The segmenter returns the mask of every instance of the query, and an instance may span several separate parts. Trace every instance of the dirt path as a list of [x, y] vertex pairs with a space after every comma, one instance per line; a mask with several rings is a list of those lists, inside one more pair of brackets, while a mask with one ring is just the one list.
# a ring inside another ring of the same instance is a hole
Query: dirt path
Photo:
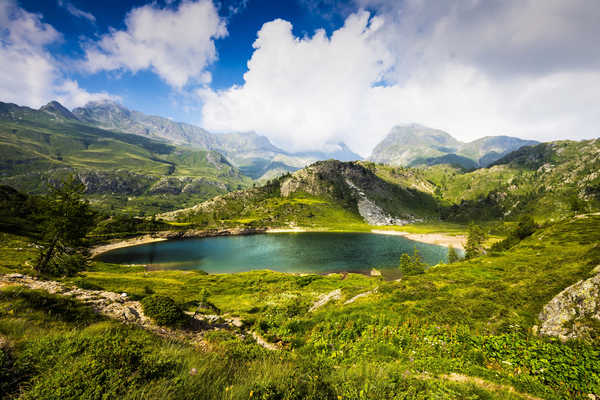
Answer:
[[[220, 330], [229, 330], [243, 337], [250, 335], [255, 336], [255, 332], [247, 332], [242, 329], [243, 323], [237, 318], [230, 318], [226, 316], [208, 315], [189, 315], [191, 319], [189, 329], [174, 329], [157, 325], [149, 318], [144, 315], [140, 302], [129, 299], [125, 293], [121, 294], [99, 290], [89, 290], [66, 286], [60, 282], [40, 280], [30, 276], [18, 274], [0, 275], [0, 287], [13, 286], [21, 286], [31, 289], [43, 290], [53, 294], [72, 297], [93, 308], [95, 312], [127, 324], [134, 324], [162, 337], [188, 343], [206, 350], [208, 345], [203, 336], [207, 331]], [[279, 349], [279, 347], [260, 338], [256, 340], [259, 345], [271, 350]]]
[[463, 235], [454, 236], [440, 233], [420, 234], [412, 233], [401, 231], [393, 231], [372, 229], [371, 232], [377, 234], [402, 236], [408, 239], [425, 243], [446, 246], [453, 246], [454, 248], [464, 250], [464, 246], [466, 243], [466, 237]]
[[516, 391], [514, 387], [507, 385], [499, 384], [484, 380], [485, 379], [454, 373], [447, 375], [441, 375], [442, 378], [450, 381], [462, 383], [469, 383], [490, 391], [506, 391], [516, 395], [524, 399], [529, 400], [544, 400], [538, 397]]

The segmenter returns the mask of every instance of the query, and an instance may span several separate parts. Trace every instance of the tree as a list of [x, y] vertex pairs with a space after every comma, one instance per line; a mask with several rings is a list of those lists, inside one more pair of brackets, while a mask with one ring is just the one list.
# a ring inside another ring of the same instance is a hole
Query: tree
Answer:
[[85, 264], [87, 259], [83, 253], [77, 251], [77, 247], [82, 244], [82, 240], [93, 226], [94, 216], [88, 202], [82, 198], [84, 187], [77, 179], [72, 176], [55, 186], [50, 187], [50, 192], [45, 198], [43, 217], [40, 253], [35, 268], [38, 272], [51, 275], [69, 275], [81, 269], [81, 263]]
[[456, 262], [460, 260], [460, 258], [458, 254], [452, 245], [451, 244], [448, 248], [448, 263], [452, 263]]
[[516, 228], [513, 234], [520, 240], [522, 240], [529, 236], [533, 234], [537, 228], [536, 223], [530, 215], [522, 215], [519, 220]]
[[483, 244], [487, 238], [486, 232], [479, 226], [471, 222], [468, 228], [468, 232], [467, 241], [465, 249], [465, 258], [469, 259], [477, 257], [485, 253], [483, 246]]
[[399, 268], [403, 276], [407, 276], [414, 275], [423, 274], [427, 265], [422, 259], [419, 252], [415, 245], [413, 256], [411, 256], [407, 253], [403, 253], [400, 258]]

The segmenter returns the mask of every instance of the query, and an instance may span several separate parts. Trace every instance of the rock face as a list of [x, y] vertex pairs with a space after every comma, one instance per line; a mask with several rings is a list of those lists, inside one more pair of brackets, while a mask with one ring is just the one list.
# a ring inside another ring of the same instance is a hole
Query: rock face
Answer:
[[415, 220], [410, 218], [405, 218], [405, 219], [393, 217], [387, 213], [374, 202], [370, 200], [362, 190], [361, 190], [348, 179], [347, 178], [346, 183], [353, 191], [358, 199], [357, 202], [358, 212], [368, 224], [377, 226], [390, 225], [404, 225]]
[[304, 192], [316, 196], [326, 197], [355, 208], [367, 223], [374, 225], [403, 225], [415, 220], [414, 215], [406, 213], [400, 208], [396, 207], [404, 201], [409, 202], [413, 200], [411, 191], [400, 189], [382, 180], [371, 171], [359, 163], [343, 162], [332, 160], [318, 162], [302, 170], [298, 171], [282, 181], [280, 191], [282, 197], [288, 197], [297, 192]]
[[545, 306], [539, 316], [541, 323], [539, 330], [540, 335], [555, 336], [563, 340], [586, 337], [590, 335], [594, 329], [592, 325], [600, 323], [600, 273], [598, 273], [590, 279], [580, 281], [562, 291]]

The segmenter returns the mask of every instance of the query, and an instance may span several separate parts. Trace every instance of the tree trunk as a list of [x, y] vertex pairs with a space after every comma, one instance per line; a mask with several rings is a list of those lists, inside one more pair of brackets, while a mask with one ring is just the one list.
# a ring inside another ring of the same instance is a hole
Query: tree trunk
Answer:
[[53, 254], [58, 241], [58, 234], [56, 234], [52, 240], [49, 247], [46, 251], [45, 253], [40, 259], [35, 269], [39, 272], [41, 272], [45, 269], [51, 258]]

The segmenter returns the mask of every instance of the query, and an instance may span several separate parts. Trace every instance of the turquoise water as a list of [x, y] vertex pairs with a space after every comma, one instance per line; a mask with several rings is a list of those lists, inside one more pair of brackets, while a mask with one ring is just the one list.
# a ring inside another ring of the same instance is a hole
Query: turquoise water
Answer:
[[406, 252], [412, 254], [415, 246], [420, 252], [425, 262], [431, 265], [447, 260], [447, 248], [413, 241], [397, 236], [362, 233], [274, 233], [245, 236], [233, 236], [166, 241], [118, 249], [102, 254], [99, 259], [106, 262], [124, 264], [145, 264], [151, 269], [180, 269], [191, 270], [198, 269], [211, 273], [228, 273], [262, 269], [269, 269], [282, 272], [317, 272], [368, 271], [372, 268], [388, 268], [398, 266], [400, 255]]

